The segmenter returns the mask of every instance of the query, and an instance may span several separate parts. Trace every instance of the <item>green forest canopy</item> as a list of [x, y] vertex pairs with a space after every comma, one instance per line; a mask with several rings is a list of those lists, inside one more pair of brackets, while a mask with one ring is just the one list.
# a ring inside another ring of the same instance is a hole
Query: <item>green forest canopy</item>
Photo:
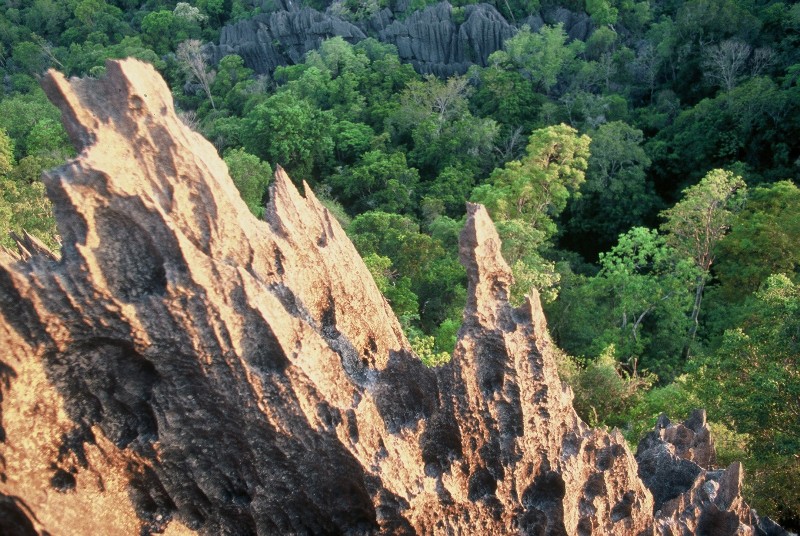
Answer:
[[[665, 410], [678, 419], [695, 405], [705, 406], [719, 439], [720, 458], [742, 457], [750, 474], [749, 498], [757, 508], [795, 529], [800, 528], [800, 378], [797, 371], [800, 339], [800, 190], [800, 4], [769, 0], [506, 0], [493, 4], [512, 23], [555, 5], [589, 15], [592, 28], [585, 42], [570, 39], [562, 26], [522, 27], [487, 62], [449, 80], [420, 75], [399, 59], [396, 48], [369, 38], [353, 46], [338, 37], [326, 41], [299, 64], [278, 68], [272, 76], [255, 76], [239, 56], [231, 55], [211, 66], [201, 44], [214, 41], [225, 24], [250, 17], [264, 7], [249, 0], [146, 1], [118, 0], [7, 0], [0, 14], [0, 244], [14, 246], [10, 233], [28, 231], [57, 248], [54, 223], [39, 175], [74, 155], [55, 111], [38, 87], [36, 77], [50, 66], [77, 76], [102, 76], [105, 59], [133, 56], [152, 63], [170, 83], [183, 119], [215, 143], [251, 211], [261, 216], [273, 166], [283, 165], [295, 180], [307, 180], [344, 225], [422, 358], [432, 365], [446, 360], [454, 345], [465, 297], [465, 274], [457, 259], [457, 239], [467, 199], [486, 204], [495, 220], [517, 282], [512, 297], [517, 300], [533, 286], [541, 291], [552, 335], [564, 352], [561, 372], [576, 390], [576, 409], [592, 424], [620, 426], [632, 442]], [[332, 10], [356, 23], [390, 3], [385, 0], [307, 1], [307, 6]], [[423, 9], [429, 0], [413, 0], [407, 10]], [[452, 9], [455, 20], [466, 1], [456, 0]]]

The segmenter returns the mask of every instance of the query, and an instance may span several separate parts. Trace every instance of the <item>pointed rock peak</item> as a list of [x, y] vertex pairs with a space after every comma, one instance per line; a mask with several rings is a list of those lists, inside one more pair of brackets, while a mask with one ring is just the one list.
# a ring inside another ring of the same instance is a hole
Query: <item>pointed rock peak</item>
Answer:
[[734, 505], [734, 501], [741, 496], [743, 481], [743, 469], [740, 461], [733, 461], [730, 465], [722, 474], [719, 481], [719, 487], [717, 504], [720, 508], [729, 509]]
[[509, 288], [513, 281], [512, 271], [501, 255], [501, 242], [494, 225], [485, 207], [479, 204], [467, 203], [467, 221], [461, 233], [459, 246], [461, 262], [467, 270], [469, 290], [468, 289], [467, 313], [473, 312], [487, 299], [503, 303], [508, 302]]
[[63, 74], [51, 69], [42, 80], [42, 85], [49, 98], [62, 111], [62, 120], [69, 136], [79, 152], [94, 142], [94, 131], [103, 123], [110, 123], [121, 115], [140, 120], [149, 115], [161, 115], [174, 114], [171, 92], [166, 84], [151, 65], [134, 59], [121, 61], [106, 61], [106, 75], [99, 79], [87, 78], [67, 80]]

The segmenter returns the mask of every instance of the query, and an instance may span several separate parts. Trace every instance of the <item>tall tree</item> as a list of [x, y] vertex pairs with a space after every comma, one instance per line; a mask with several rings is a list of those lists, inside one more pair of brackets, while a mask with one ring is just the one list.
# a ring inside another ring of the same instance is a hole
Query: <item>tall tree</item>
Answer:
[[706, 69], [706, 76], [713, 80], [726, 91], [730, 91], [736, 86], [745, 70], [752, 48], [746, 43], [736, 40], [727, 40], [711, 46], [706, 50], [703, 64]]
[[[601, 339], [605, 344], [611, 342], [616, 344], [619, 357], [630, 359], [644, 358], [644, 365], [656, 372], [664, 381], [673, 377], [679, 372], [675, 359], [651, 359], [657, 352], [648, 347], [656, 341], [662, 346], [667, 345], [677, 353], [682, 343], [681, 337], [669, 332], [677, 325], [685, 324], [685, 315], [691, 304], [691, 289], [696, 270], [688, 259], [682, 258], [657, 231], [641, 227], [636, 227], [619, 237], [618, 243], [607, 253], [600, 255], [601, 271], [591, 284], [603, 294], [610, 297], [611, 309], [618, 320], [617, 329], [609, 330]], [[648, 331], [654, 335], [655, 341], [643, 333], [646, 326], [645, 321], [656, 316], [662, 325], [651, 326]]]
[[745, 188], [743, 179], [729, 171], [717, 169], [709, 172], [699, 183], [684, 190], [683, 199], [671, 208], [662, 212], [665, 222], [662, 227], [668, 234], [668, 242], [682, 255], [692, 260], [699, 272], [696, 277], [695, 296], [691, 316], [691, 324], [683, 354], [688, 359], [691, 344], [695, 338], [699, 323], [698, 319], [703, 296], [703, 292], [709, 276], [710, 269], [716, 258], [719, 243], [730, 227], [735, 210], [740, 206]]
[[205, 54], [202, 49], [202, 45], [200, 41], [196, 39], [191, 39], [183, 42], [178, 45], [176, 54], [181, 66], [189, 77], [191, 81], [197, 81], [200, 85], [208, 98], [213, 109], [216, 109], [211, 88], [215, 78], [216, 72], [209, 67]]
[[539, 288], [546, 300], [555, 299], [559, 277], [553, 262], [542, 258], [542, 252], [550, 246], [550, 241], [558, 232], [555, 219], [564, 209], [570, 196], [576, 193], [585, 179], [589, 150], [590, 139], [568, 126], [562, 124], [537, 130], [531, 134], [525, 156], [519, 160], [508, 162], [504, 167], [493, 172], [488, 182], [473, 189], [472, 200], [485, 204], [498, 225], [498, 230], [503, 240], [503, 252], [510, 264], [518, 283], [512, 290], [512, 299], [521, 298], [533, 285]]
[[612, 245], [620, 234], [635, 226], [644, 224], [647, 216], [652, 213], [657, 201], [653, 187], [646, 179], [646, 172], [651, 162], [643, 148], [643, 133], [623, 122], [615, 121], [601, 125], [592, 135], [586, 179], [580, 190], [581, 195], [570, 202], [568, 229], [590, 239], [591, 245], [580, 248], [581, 253], [603, 250]]
[[507, 163], [504, 168], [495, 170], [487, 183], [476, 188], [473, 192], [473, 200], [485, 204], [496, 220], [522, 219], [531, 226], [544, 232], [547, 238], [554, 236], [557, 230], [554, 218], [563, 211], [570, 196], [576, 192], [584, 182], [588, 163], [590, 138], [585, 135], [580, 135], [572, 127], [562, 124], [537, 130], [531, 134], [525, 156], [521, 159]]
[[784, 521], [798, 520], [800, 513], [800, 373], [800, 288], [784, 274], [770, 276], [755, 295], [746, 317], [739, 327], [726, 331], [723, 343], [717, 351], [698, 362], [700, 366], [695, 382], [704, 404], [709, 410], [710, 418], [731, 424], [737, 432], [745, 434], [748, 458], [744, 460], [749, 473], [758, 511]]

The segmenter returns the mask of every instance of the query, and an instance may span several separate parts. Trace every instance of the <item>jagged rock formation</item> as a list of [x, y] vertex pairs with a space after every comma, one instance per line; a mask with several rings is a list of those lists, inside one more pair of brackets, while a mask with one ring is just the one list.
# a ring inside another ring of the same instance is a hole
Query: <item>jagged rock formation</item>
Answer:
[[42, 85], [59, 109], [79, 157], [44, 177], [63, 241], [60, 260], [31, 238], [22, 237], [20, 254], [0, 253], [0, 410], [0, 532], [7, 534], [185, 534], [323, 534], [686, 534], [682, 526], [704, 526], [703, 516], [746, 523], [749, 510], [738, 495], [739, 467], [712, 477], [709, 471], [674, 498], [655, 497], [620, 433], [590, 429], [574, 414], [571, 391], [559, 381], [538, 297], [515, 309], [507, 301], [511, 272], [501, 256], [499, 238], [483, 206], [471, 205], [461, 240], [461, 258], [469, 276], [469, 297], [453, 362], [435, 370], [427, 369], [411, 352], [398, 323], [342, 229], [307, 187], [303, 198], [282, 170], [277, 172], [265, 221], [256, 220], [245, 207], [214, 148], [176, 118], [169, 89], [151, 67], [133, 60], [108, 62], [106, 78], [68, 81], [51, 71]]
[[[317, 48], [323, 39], [339, 35], [352, 44], [372, 35], [383, 42], [394, 44], [402, 61], [411, 63], [418, 72], [445, 77], [465, 73], [470, 66], [475, 64], [485, 66], [491, 53], [501, 49], [505, 40], [513, 36], [516, 30], [491, 4], [466, 5], [457, 13], [448, 2], [439, 2], [400, 20], [392, 10], [385, 8], [357, 26], [330, 13], [321, 13], [309, 8], [298, 9], [289, 4], [280, 6], [286, 8], [229, 25], [222, 29], [219, 44], [207, 47], [214, 62], [229, 54], [239, 54], [244, 60], [246, 65], [259, 74], [272, 73], [277, 66], [302, 62], [306, 53]], [[576, 14], [562, 8], [545, 12], [547, 23], [563, 24], [571, 37], [585, 39], [591, 28], [588, 16]], [[534, 16], [522, 21], [537, 30], [544, 22], [543, 18]]]
[[423, 73], [432, 73], [438, 76], [447, 76], [464, 73], [473, 64], [485, 66], [491, 53], [501, 49], [505, 40], [513, 36], [515, 30], [497, 11], [494, 7], [487, 4], [468, 5], [463, 8], [464, 23], [457, 24], [454, 19], [452, 6], [446, 2], [442, 2], [413, 13], [406, 19], [393, 21], [379, 33], [379, 40], [396, 45], [400, 59], [412, 64], [417, 71]]
[[750, 534], [762, 536], [781, 536], [789, 534], [768, 518], [759, 517], [744, 501], [741, 496], [743, 472], [740, 462], [735, 462], [726, 470], [715, 470], [716, 452], [704, 410], [696, 410], [684, 423], [672, 424], [663, 414], [659, 419], [654, 430], [642, 439], [638, 446], [636, 457], [639, 467], [639, 475], [653, 494], [656, 513], [656, 533], [668, 535], [679, 534], [685, 535], [704, 534], [720, 536]]
[[212, 45], [207, 48], [214, 63], [218, 63], [221, 58], [227, 55], [236, 54], [242, 57], [246, 65], [259, 74], [272, 73], [278, 66], [303, 63], [306, 53], [319, 47], [322, 41], [330, 37], [339, 36], [351, 43], [355, 43], [367, 37], [361, 30], [351, 23], [330, 15], [321, 13], [310, 8], [288, 11], [284, 10], [257, 15], [252, 18], [223, 27], [221, 31], [219, 45]]

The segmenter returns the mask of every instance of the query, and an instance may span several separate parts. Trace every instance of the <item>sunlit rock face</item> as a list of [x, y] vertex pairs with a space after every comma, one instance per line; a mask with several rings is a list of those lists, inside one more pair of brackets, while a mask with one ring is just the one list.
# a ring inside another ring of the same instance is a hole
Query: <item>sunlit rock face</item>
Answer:
[[[306, 185], [303, 197], [282, 170], [277, 171], [264, 221], [251, 216], [212, 145], [177, 119], [168, 87], [151, 67], [134, 60], [109, 62], [104, 79], [69, 80], [51, 71], [42, 84], [57, 107], [80, 156], [44, 177], [64, 245], [58, 258], [30, 237], [20, 239], [20, 253], [0, 252], [0, 534], [379, 534], [688, 534], [691, 519], [703, 519], [713, 504], [715, 518], [754, 534], [755, 519], [738, 494], [742, 475], [738, 467], [685, 485], [660, 512], [648, 480], [619, 433], [590, 429], [573, 412], [571, 391], [560, 382], [538, 296], [516, 309], [507, 302], [511, 273], [500, 253], [500, 240], [484, 207], [469, 204], [460, 255], [469, 277], [468, 303], [452, 363], [434, 370], [424, 367], [411, 351], [398, 322], [342, 229]], [[654, 467], [667, 467], [687, 457], [654, 458]], [[662, 434], [650, 441], [655, 449], [676, 435]], [[717, 483], [716, 499], [707, 500], [710, 479]]]

